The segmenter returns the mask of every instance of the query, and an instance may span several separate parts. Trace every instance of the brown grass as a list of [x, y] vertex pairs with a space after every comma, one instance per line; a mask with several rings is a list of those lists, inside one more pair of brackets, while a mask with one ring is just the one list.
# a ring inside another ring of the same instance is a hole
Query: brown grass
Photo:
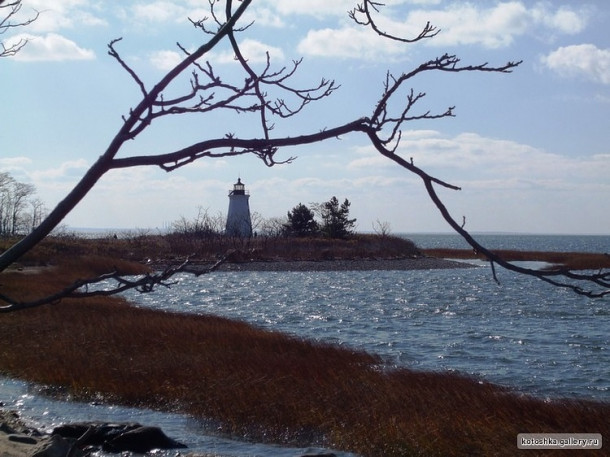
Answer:
[[[504, 250], [495, 250], [494, 252], [507, 261], [540, 261], [547, 262], [554, 265], [548, 269], [596, 270], [610, 268], [610, 255], [602, 253], [553, 252], [526, 251]], [[426, 256], [438, 258], [469, 259], [486, 259], [483, 255], [475, 253], [471, 250], [441, 248], [437, 249], [426, 249], [422, 251]]]
[[[610, 404], [563, 400], [549, 402], [513, 394], [500, 387], [455, 374], [415, 372], [407, 369], [383, 369], [375, 356], [343, 348], [300, 340], [277, 332], [264, 331], [247, 324], [213, 316], [196, 316], [137, 309], [117, 297], [78, 302], [71, 300], [55, 305], [0, 316], [0, 371], [12, 376], [52, 386], [83, 399], [103, 397], [109, 401], [180, 411], [217, 421], [224, 432], [245, 438], [285, 443], [318, 444], [373, 456], [516, 456], [516, 435], [521, 432], [590, 432], [610, 436]], [[95, 273], [99, 266], [90, 261], [86, 271], [64, 264], [35, 276], [14, 272], [0, 274], [0, 292], [32, 297], [79, 275]], [[565, 451], [527, 451], [528, 455], [565, 455]], [[601, 455], [598, 450], [578, 455]]]
[[[406, 258], [420, 255], [419, 251], [412, 242], [403, 238], [390, 236], [358, 235], [346, 240], [336, 240], [321, 238], [269, 238], [259, 237], [248, 239], [227, 238], [222, 236], [200, 237], [192, 235], [170, 234], [168, 235], [145, 235], [115, 239], [111, 237], [92, 239], [69, 237], [53, 237], [45, 239], [33, 250], [25, 255], [16, 266], [25, 266], [54, 264], [69, 258], [79, 258], [83, 256], [99, 256], [138, 262], [149, 261], [163, 263], [184, 260], [188, 255], [194, 261], [212, 261], [229, 252], [234, 252], [232, 258], [238, 261], [261, 260], [321, 260], [344, 259], [368, 259], [381, 258], [385, 259]], [[17, 240], [0, 238], [0, 253]]]

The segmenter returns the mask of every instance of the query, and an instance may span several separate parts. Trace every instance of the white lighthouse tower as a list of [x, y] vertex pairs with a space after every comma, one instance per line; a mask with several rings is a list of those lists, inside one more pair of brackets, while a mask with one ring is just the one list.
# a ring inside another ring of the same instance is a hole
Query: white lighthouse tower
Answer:
[[252, 226], [249, 205], [249, 193], [244, 189], [246, 188], [239, 177], [237, 183], [234, 184], [233, 189], [229, 191], [229, 206], [226, 227], [226, 234], [230, 236], [243, 237], [248, 237], [252, 236]]

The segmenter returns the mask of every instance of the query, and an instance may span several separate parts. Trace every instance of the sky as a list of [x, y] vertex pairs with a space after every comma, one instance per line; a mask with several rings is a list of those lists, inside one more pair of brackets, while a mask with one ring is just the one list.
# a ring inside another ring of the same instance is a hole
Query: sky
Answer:
[[[254, 0], [241, 24], [252, 24], [237, 36], [244, 53], [253, 65], [260, 64], [268, 51], [273, 69], [289, 67], [294, 59], [303, 59], [293, 84], [311, 88], [323, 78], [335, 80], [340, 87], [331, 97], [311, 104], [294, 120], [275, 119], [274, 135], [309, 134], [372, 114], [382, 91], [387, 72], [397, 76], [445, 53], [456, 54], [465, 65], [489, 62], [489, 66], [524, 60], [512, 73], [423, 74], [411, 79], [411, 88], [426, 95], [418, 104], [419, 112], [442, 112], [453, 105], [455, 117], [411, 122], [405, 126], [397, 152], [433, 176], [460, 187], [462, 191], [438, 190], [451, 214], [470, 231], [558, 234], [610, 234], [610, 6], [607, 1], [504, 1], [388, 0], [377, 18], [387, 30], [414, 37], [428, 21], [441, 31], [432, 39], [407, 45], [388, 41], [350, 20], [347, 13], [358, 0]], [[23, 0], [22, 19], [40, 12], [36, 22], [0, 35], [5, 46], [23, 37], [29, 42], [15, 57], [0, 58], [0, 104], [5, 112], [0, 127], [0, 170], [34, 186], [48, 209], [54, 208], [106, 148], [122, 125], [122, 116], [138, 103], [142, 93], [129, 75], [107, 52], [110, 40], [121, 38], [115, 49], [149, 89], [184, 56], [177, 45], [194, 50], [209, 38], [188, 21], [210, 16], [208, 1], [179, 1]], [[194, 218], [201, 209], [212, 215], [227, 214], [229, 191], [239, 176], [250, 193], [250, 209], [264, 219], [281, 217], [298, 204], [322, 203], [334, 196], [351, 201], [351, 216], [357, 219], [357, 231], [370, 232], [382, 224], [395, 233], [446, 232], [451, 230], [425, 193], [421, 180], [375, 152], [363, 134], [353, 134], [311, 146], [279, 150], [277, 160], [297, 156], [293, 163], [269, 167], [254, 157], [204, 159], [170, 173], [152, 166], [110, 171], [64, 220], [67, 227], [134, 229], [163, 229], [182, 218]], [[120, 152], [120, 156], [168, 153], [198, 141], [234, 133], [246, 136], [256, 134], [256, 117], [210, 113], [159, 119]], [[242, 77], [226, 42], [203, 57], [222, 78]], [[177, 94], [190, 90], [187, 78], [171, 89]]]

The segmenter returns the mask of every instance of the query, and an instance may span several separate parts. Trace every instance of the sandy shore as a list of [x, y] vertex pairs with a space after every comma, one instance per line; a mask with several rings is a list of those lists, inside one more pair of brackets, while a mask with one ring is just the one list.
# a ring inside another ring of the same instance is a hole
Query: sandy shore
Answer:
[[26, 457], [32, 454], [38, 443], [47, 438], [40, 435], [37, 431], [27, 427], [14, 412], [0, 409], [0, 457]]
[[[395, 259], [367, 259], [345, 260], [325, 260], [321, 261], [299, 260], [254, 261], [236, 262], [224, 262], [217, 271], [365, 271], [396, 270], [400, 271], [463, 268], [470, 268], [474, 265], [463, 262], [427, 257]], [[202, 270], [210, 267], [211, 263], [192, 263], [188, 269], [193, 271]]]

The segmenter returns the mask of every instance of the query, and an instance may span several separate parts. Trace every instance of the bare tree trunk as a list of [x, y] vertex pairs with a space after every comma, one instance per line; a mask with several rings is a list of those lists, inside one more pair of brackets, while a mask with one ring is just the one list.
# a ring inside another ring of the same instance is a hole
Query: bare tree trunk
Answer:
[[108, 161], [105, 154], [92, 166], [81, 180], [70, 192], [38, 226], [30, 233], [20, 241], [3, 253], [0, 257], [0, 271], [4, 270], [46, 237], [85, 196], [89, 192], [108, 169]]
[[[4, 270], [41, 241], [62, 221], [87, 194], [104, 174], [113, 167], [113, 160], [125, 141], [133, 139], [150, 124], [151, 119], [144, 114], [150, 113], [154, 104], [162, 92], [172, 81], [201, 56], [210, 50], [224, 37], [231, 32], [237, 21], [248, 7], [252, 0], [242, 0], [236, 10], [210, 39], [195, 52], [191, 54], [163, 77], [148, 93], [145, 89], [144, 85], [131, 69], [123, 62], [112, 46], [118, 40], [114, 40], [109, 46], [109, 54], [118, 60], [121, 65], [126, 69], [139, 85], [144, 97], [124, 121], [122, 127], [114, 138], [105, 152], [86, 173], [80, 181], [69, 193], [49, 214], [36, 229], [6, 251], [0, 257], [0, 272]], [[227, 12], [231, 9], [232, 1], [227, 1]]]
[[[329, 97], [338, 87], [333, 80], [324, 80], [310, 88], [297, 88], [288, 82], [300, 66], [300, 60], [293, 61], [292, 66], [273, 71], [268, 54], [266, 65], [257, 73], [244, 57], [234, 36], [234, 32], [247, 30], [249, 25], [236, 29], [236, 23], [253, 0], [226, 0], [224, 21], [215, 11], [216, 1], [210, 1], [211, 17], [192, 24], [211, 38], [192, 53], [178, 43], [186, 57], [149, 90], [134, 70], [121, 57], [114, 47], [120, 38], [109, 43], [109, 53], [129, 75], [139, 88], [143, 98], [123, 119], [123, 124], [105, 151], [70, 192], [29, 235], [0, 255], [0, 272], [16, 261], [53, 231], [107, 172], [113, 169], [141, 166], [157, 166], [169, 172], [203, 158], [230, 157], [252, 153], [268, 166], [291, 162], [292, 158], [277, 163], [274, 153], [280, 148], [316, 143], [356, 132], [366, 135], [377, 152], [421, 178], [429, 196], [449, 225], [475, 249], [485, 255], [489, 261], [495, 278], [495, 264], [519, 273], [536, 277], [556, 286], [568, 288], [577, 293], [593, 297], [610, 296], [610, 272], [580, 274], [562, 270], [547, 271], [526, 269], [509, 263], [477, 243], [449, 213], [435, 191], [435, 185], [456, 191], [460, 188], [430, 175], [415, 164], [396, 153], [405, 124], [410, 121], [454, 117], [452, 106], [442, 112], [418, 111], [418, 103], [427, 95], [408, 86], [413, 77], [429, 72], [486, 72], [509, 73], [522, 62], [508, 62], [502, 66], [462, 65], [458, 56], [446, 54], [423, 63], [410, 71], [399, 75], [387, 74], [381, 95], [371, 114], [337, 126], [298, 136], [276, 137], [271, 134], [274, 125], [271, 119], [289, 118], [298, 114], [310, 103]], [[186, 114], [207, 114], [216, 110], [231, 110], [236, 113], [254, 113], [260, 133], [256, 138], [241, 138], [231, 133], [197, 142], [171, 152], [115, 158], [124, 143], [134, 139], [159, 117]], [[0, 312], [9, 312], [49, 303], [64, 297], [81, 297], [104, 294], [109, 295], [130, 289], [149, 292], [179, 272], [187, 271], [188, 260], [178, 266], [172, 266], [160, 273], [145, 275], [133, 281], [114, 272], [77, 282], [57, 294], [29, 303], [22, 303], [0, 294]], [[212, 64], [198, 60], [214, 48], [224, 38], [228, 39], [245, 76], [237, 86], [224, 80], [217, 75]], [[439, 31], [428, 23], [415, 38], [405, 38], [387, 33], [378, 27], [375, 18], [381, 4], [371, 0], [363, 0], [349, 15], [358, 24], [371, 28], [382, 37], [405, 44], [435, 37]], [[184, 73], [188, 68], [193, 69], [191, 84], [181, 96], [165, 98], [163, 92], [176, 77]], [[112, 290], [82, 290], [84, 285], [95, 284], [108, 279], [117, 280], [117, 287]], [[277, 89], [285, 96], [274, 100], [268, 94], [267, 88]], [[6, 224], [11, 215], [5, 211], [0, 217], [0, 223]], [[224, 239], [221, 231], [220, 242], [236, 242], [236, 238]], [[584, 290], [579, 284], [589, 285]], [[197, 223], [203, 222], [199, 214]]]

